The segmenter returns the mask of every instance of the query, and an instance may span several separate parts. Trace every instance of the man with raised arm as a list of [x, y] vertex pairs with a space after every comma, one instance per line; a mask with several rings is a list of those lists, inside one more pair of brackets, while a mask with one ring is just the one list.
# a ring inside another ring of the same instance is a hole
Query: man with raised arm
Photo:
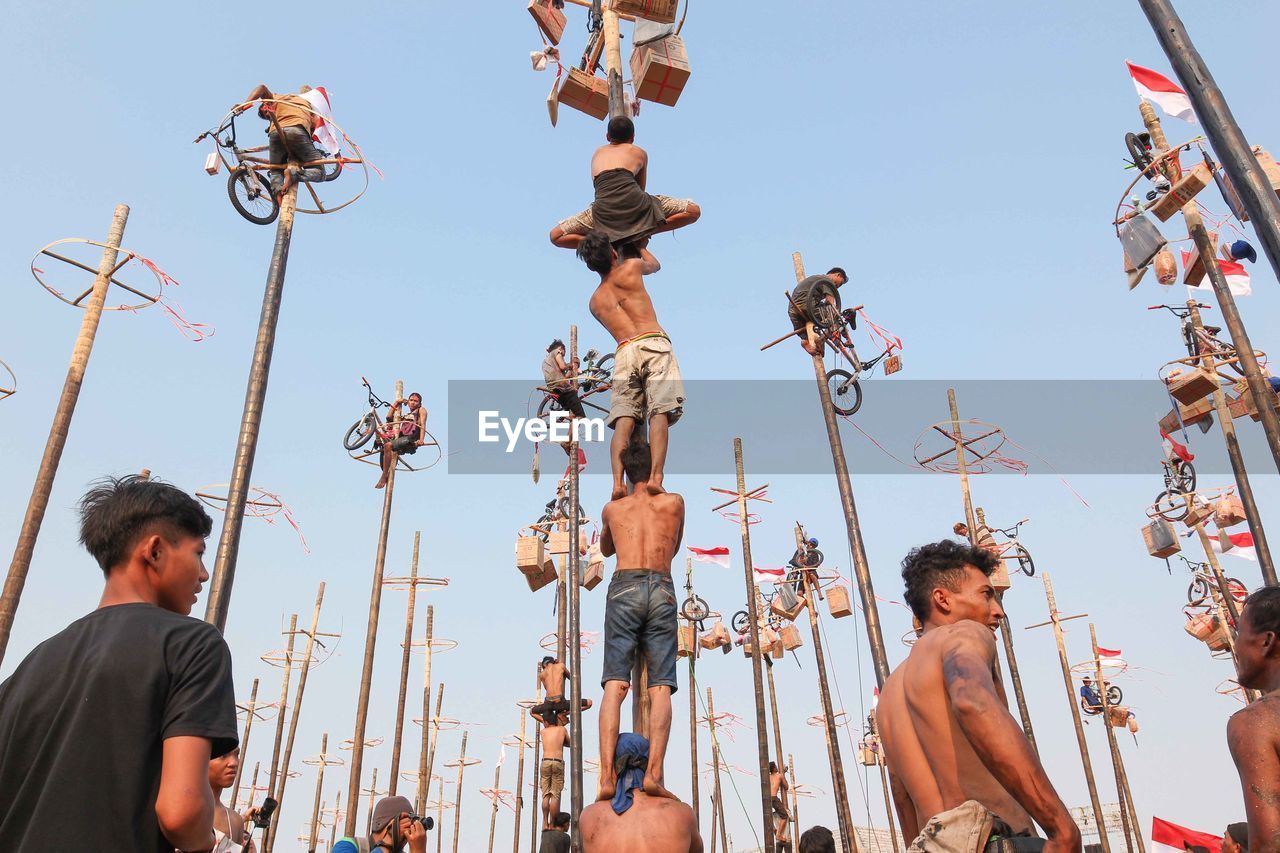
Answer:
[[612, 800], [618, 783], [614, 760], [621, 706], [629, 688], [636, 654], [642, 653], [647, 664], [650, 707], [647, 758], [642, 782], [646, 795], [676, 799], [664, 786], [663, 763], [672, 720], [671, 695], [676, 691], [677, 607], [670, 567], [683, 535], [685, 508], [682, 496], [656, 489], [650, 484], [651, 461], [648, 445], [643, 436], [635, 433], [622, 453], [622, 463], [633, 492], [604, 506], [601, 519], [601, 552], [606, 558], [616, 554], [617, 560], [606, 603], [602, 686], [604, 690], [599, 719], [599, 800]]
[[551, 242], [558, 247], [576, 249], [589, 232], [598, 229], [606, 233], [611, 243], [621, 249], [657, 233], [673, 230], [694, 223], [700, 216], [700, 207], [690, 199], [681, 200], [661, 195], [649, 195], [646, 190], [648, 154], [634, 143], [635, 126], [629, 117], [612, 118], [607, 126], [606, 143], [592, 155], [591, 169], [596, 198], [591, 207], [559, 223], [550, 233]]
[[1235, 646], [1238, 683], [1243, 687], [1260, 691], [1263, 698], [1246, 706], [1230, 718], [1227, 729], [1228, 744], [1240, 778], [1248, 827], [1248, 851], [1280, 851], [1280, 587], [1264, 587], [1251, 594], [1245, 602]]
[[[995, 632], [1003, 613], [989, 576], [996, 564], [989, 551], [948, 540], [914, 548], [901, 564], [907, 602], [924, 629], [908, 656], [884, 684], [876, 713], [898, 814], [906, 837], [916, 836], [909, 851], [1013, 850], [1080, 851], [1080, 834], [1017, 722], [1009, 713], [1003, 687], [993, 672], [996, 660]], [[1033, 818], [1048, 835], [1048, 841], [1035, 837]]]
[[[327, 158], [326, 154], [313, 143], [317, 112], [306, 95], [313, 89], [304, 84], [297, 94], [272, 92], [264, 83], [252, 90], [237, 110], [244, 111], [260, 100], [258, 115], [268, 120], [268, 144], [269, 162], [274, 165], [285, 166], [291, 158], [301, 164]], [[299, 168], [295, 175], [295, 180], [318, 181], [324, 177], [324, 166], [315, 166], [308, 168]], [[273, 192], [280, 193], [286, 186], [284, 169], [271, 170], [270, 180]]]
[[648, 485], [659, 492], [662, 487], [670, 428], [683, 414], [684, 388], [670, 340], [658, 322], [652, 302], [644, 286], [643, 276], [655, 272], [660, 265], [642, 244], [639, 258], [621, 259], [604, 232], [597, 230], [586, 235], [576, 253], [602, 280], [588, 303], [592, 314], [617, 341], [608, 424], [614, 431], [610, 449], [613, 478], [612, 500], [626, 495], [621, 455], [638, 423], [643, 425], [647, 419], [652, 462]]

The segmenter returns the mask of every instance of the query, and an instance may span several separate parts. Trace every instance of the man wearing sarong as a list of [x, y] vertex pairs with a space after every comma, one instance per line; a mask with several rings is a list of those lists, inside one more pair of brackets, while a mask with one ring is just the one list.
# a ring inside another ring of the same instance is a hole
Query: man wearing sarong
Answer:
[[595, 199], [591, 207], [559, 223], [550, 233], [551, 242], [558, 247], [576, 249], [588, 232], [598, 229], [608, 234], [611, 243], [627, 254], [626, 247], [654, 234], [677, 229], [693, 223], [700, 217], [700, 207], [690, 199], [678, 199], [661, 195], [649, 195], [646, 190], [648, 156], [644, 149], [634, 145], [634, 125], [630, 118], [624, 116], [610, 119], [607, 132], [607, 144], [595, 151], [591, 165]]
[[[902, 564], [905, 598], [924, 630], [906, 659], [889, 677], [882, 690], [876, 715], [897, 810], [906, 838], [914, 837], [908, 853], [950, 853], [954, 851], [1042, 850], [1057, 853], [1081, 850], [1080, 831], [1054, 789], [1022, 729], [1009, 713], [1003, 687], [993, 672], [996, 659], [994, 632], [1004, 614], [989, 578], [996, 560], [984, 549], [948, 540], [912, 549]], [[1047, 841], [1035, 836], [1035, 820], [1049, 837]]]

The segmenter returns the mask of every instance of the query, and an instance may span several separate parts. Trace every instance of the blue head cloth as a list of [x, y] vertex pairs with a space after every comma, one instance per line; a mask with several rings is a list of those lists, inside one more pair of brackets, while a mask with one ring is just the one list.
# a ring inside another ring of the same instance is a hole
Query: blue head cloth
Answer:
[[612, 802], [612, 807], [616, 814], [622, 814], [633, 805], [633, 789], [642, 788], [649, 752], [649, 741], [642, 736], [634, 733], [621, 733], [618, 738], [615, 750], [615, 767], [617, 774], [617, 787]]

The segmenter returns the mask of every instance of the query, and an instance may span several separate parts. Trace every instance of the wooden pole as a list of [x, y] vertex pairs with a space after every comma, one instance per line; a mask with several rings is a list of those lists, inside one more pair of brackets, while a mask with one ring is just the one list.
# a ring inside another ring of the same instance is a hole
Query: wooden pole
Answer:
[[[1188, 231], [1205, 263], [1206, 274], [1213, 289], [1261, 421], [1266, 439], [1276, 465], [1280, 470], [1280, 420], [1273, 404], [1275, 397], [1262, 371], [1227, 282], [1217, 263], [1209, 261], [1214, 257], [1214, 249], [1196, 204], [1193, 200], [1181, 209]], [[1252, 192], [1257, 184], [1266, 184], [1261, 175], [1261, 169], [1250, 151], [1237, 158], [1222, 151], [1228, 173], [1244, 180], [1232, 183], [1240, 193]], [[1156, 152], [1163, 153], [1170, 150], [1160, 123], [1150, 103], [1141, 100], [1139, 110]], [[1182, 42], [1190, 46], [1180, 22], [1164, 0], [1139, 0], [1151, 20], [1158, 6], [1167, 9], [1169, 31], [1176, 29]], [[1269, 225], [1271, 213], [1257, 210], [1259, 218], [1252, 221], [1260, 238]], [[1263, 246], [1274, 268], [1280, 270], [1280, 243]], [[1175, 165], [1168, 162], [1164, 169], [1172, 182], [1179, 177]], [[1274, 212], [1275, 194], [1267, 185], [1260, 198], [1270, 195], [1270, 206]], [[1206, 125], [1205, 129], [1212, 139], [1221, 129]], [[1198, 91], [1204, 80], [1198, 80], [1188, 91]], [[1169, 48], [1164, 33], [1158, 32], [1168, 52]], [[1205, 68], [1204, 74], [1211, 86], [1213, 81]], [[1190, 48], [1198, 66], [1204, 67]], [[1233, 122], [1228, 111], [1225, 118]], [[1251, 168], [1244, 160], [1252, 161]]]
[[513, 847], [513, 853], [519, 853], [519, 848], [521, 824], [520, 824], [524, 801], [523, 791], [526, 741], [527, 712], [523, 707], [517, 706], [520, 717], [517, 775], [517, 782], [515, 788]]
[[[969, 541], [974, 547], [978, 546], [978, 528], [969, 483], [966, 452], [961, 431], [955, 389], [948, 388], [948, 400], [958, 469], [963, 497], [966, 522], [969, 532]], [[1038, 751], [1014, 649], [1011, 630], [1007, 615], [1002, 615], [1000, 621], [1000, 632], [1024, 732], [1033, 749]], [[1003, 611], [1003, 591], [997, 591], [997, 597]]]
[[[277, 792], [275, 798], [282, 803], [291, 763], [291, 758], [308, 675], [310, 668], [321, 609], [324, 596], [325, 584], [322, 580], [319, 586], [301, 666], [284, 750], [284, 754]], [[273, 822], [267, 840], [265, 853], [270, 853], [273, 849], [279, 827], [279, 822]]]
[[[889, 675], [889, 670], [874, 591], [843, 446], [826, 379], [826, 370], [822, 355], [813, 355], [813, 364], [819, 392], [819, 398], [833, 459], [834, 468], [854, 564], [854, 570], [878, 686], [882, 688]], [[793, 265], [797, 282], [804, 280], [804, 267], [799, 253], [793, 253]]]
[[1123, 760], [1111, 721], [1110, 706], [1107, 696], [1107, 687], [1103, 673], [1094, 624], [1090, 623], [1091, 646], [1094, 661], [1097, 687], [1103, 705], [1103, 723], [1107, 736], [1120, 806], [1122, 828], [1125, 838], [1128, 853], [1134, 853], [1134, 836], [1137, 838], [1138, 853], [1145, 853], [1140, 830], [1135, 820], [1131, 825], [1129, 811], [1132, 804], [1128, 802], [1123, 777]]
[[456, 786], [455, 817], [453, 835], [453, 853], [457, 853], [459, 840], [462, 791], [463, 793], [463, 778], [465, 767], [467, 741], [469, 732], [464, 730], [462, 738], [458, 770], [458, 776]]
[[734, 437], [734, 450], [738, 499], [737, 500], [744, 564], [744, 576], [749, 620], [748, 633], [751, 649], [758, 759], [762, 802], [764, 850], [774, 850], [774, 835], [768, 765], [768, 737], [762, 671], [762, 658], [765, 652], [762, 646], [763, 633], [757, 599], [758, 595], [752, 562], [742, 443], [740, 438]]
[[281, 199], [274, 245], [265, 287], [259, 325], [252, 359], [225, 510], [225, 516], [219, 541], [204, 619], [224, 632], [236, 567], [245, 509], [258, 441], [282, 299], [282, 294], [296, 209], [297, 184], [293, 183]]
[[317, 834], [325, 766], [325, 761], [327, 757], [327, 731], [322, 736], [322, 744], [320, 759], [311, 820], [308, 847], [309, 853], [315, 853], [317, 846]]
[[85, 308], [61, 394], [50, 425], [49, 433], [0, 599], [0, 662], [4, 657], [16, 612], [29, 570], [35, 546], [48, 505], [53, 484], [65, 445], [102, 314], [112, 274], [116, 271], [119, 249], [130, 208], [122, 204], [116, 206], [90, 296]]
[[[570, 764], [572, 785], [571, 798], [571, 846], [574, 851], [582, 851], [582, 842], [579, 820], [583, 807], [583, 751], [581, 694], [582, 686], [581, 657], [581, 622], [580, 618], [582, 573], [580, 548], [581, 522], [579, 504], [581, 498], [577, 435], [574, 422], [570, 420], [569, 504], [569, 534], [570, 548], [568, 556], [569, 594], [569, 656], [573, 677], [570, 682]], [[570, 366], [572, 367], [578, 351], [578, 332], [576, 324], [570, 327]]]
[[409, 583], [405, 632], [402, 653], [396, 720], [394, 729], [390, 771], [389, 796], [396, 796], [399, 775], [401, 746], [402, 745], [409, 666], [412, 648], [412, 634], [416, 603], [416, 593], [420, 543], [420, 531], [415, 531]]
[[1105, 829], [1104, 817], [1088, 750], [1066, 653], [1060, 614], [1057, 608], [1050, 575], [1045, 571], [1043, 579], [1048, 606], [1069, 706], [1072, 716], [1077, 741], [1101, 844], [1104, 853], [1111, 853], [1109, 841]]
[[[388, 536], [398, 457], [393, 455], [386, 482], [369, 607], [364, 657], [356, 715], [349, 781], [349, 798], [353, 800], [357, 796], [362, 767], [364, 745], [372, 678]], [[354, 836], [357, 824], [356, 810], [352, 809], [348, 813], [344, 835]], [[402, 382], [397, 381], [397, 396], [402, 397]]]
[[[689, 682], [688, 687], [690, 723], [690, 753], [692, 804], [696, 825], [701, 832], [698, 762], [697, 716], [697, 698], [696, 661], [698, 651], [696, 623], [690, 619], [689, 623], [693, 636], [693, 643], [688, 657], [689, 669]], [[692, 600], [694, 593], [692, 579], [692, 558], [686, 558], [686, 585], [687, 599]]]
[[378, 791], [376, 782], [378, 774], [378, 767], [373, 767], [371, 787], [365, 792], [369, 794], [369, 800], [366, 825], [366, 835], [372, 834], [372, 819], [374, 807], [378, 796]]
[[[1202, 523], [1198, 523], [1194, 527], [1216, 582], [1216, 595], [1212, 589], [1211, 594], [1218, 617], [1223, 627], [1228, 649], [1234, 662], [1236, 658], [1235, 640], [1237, 632], [1234, 626], [1238, 623], [1240, 614], [1210, 542]], [[1254, 690], [1245, 688], [1246, 703], [1250, 704], [1259, 698], [1259, 694]]]
[[[291, 614], [282, 680], [282, 686], [278, 708], [277, 721], [268, 781], [268, 795], [276, 799], [278, 773], [290, 682], [297, 621], [297, 614]], [[268, 845], [271, 839], [272, 831], [280, 819], [278, 809], [273, 815], [263, 834], [263, 843], [264, 851], [269, 850]]]
[[[439, 720], [441, 716], [445, 683], [441, 681], [438, 687], [435, 713], [434, 718], [424, 719], [424, 727], [430, 724], [431, 730], [430, 744], [426, 764], [427, 781], [422, 784], [420, 779], [423, 802], [423, 809], [430, 787], [430, 781], [433, 770], [436, 748], [439, 731]], [[443, 785], [442, 783], [440, 796], [443, 797]]]
[[608, 4], [603, 9], [603, 29], [607, 78], [609, 93], [609, 115], [610, 119], [626, 115], [626, 110], [623, 92], [622, 67], [618, 13]]
[[892, 804], [886, 762], [882, 751], [877, 762], [882, 784], [882, 788], [886, 812], [886, 818], [891, 838], [891, 843], [894, 853], [899, 853], [900, 848], [896, 826], [894, 810]]
[[[419, 772], [416, 802], [419, 815], [425, 810], [429, 792], [434, 754], [434, 734], [430, 734], [430, 749], [428, 745], [429, 731], [435, 732], [431, 725], [431, 710], [430, 697], [434, 611], [432, 605], [428, 604], [427, 613], [424, 684], [423, 691], [423, 707], [422, 738], [419, 759]], [[443, 696], [443, 681], [439, 689], [436, 706], [436, 716], [440, 715], [440, 706]]]
[[245, 767], [252, 724], [257, 706], [256, 700], [259, 683], [259, 679], [255, 678], [252, 683], [251, 694], [247, 708], [244, 732], [241, 738], [240, 745], [241, 760], [238, 765], [233, 785], [233, 793], [231, 803], [232, 810], [236, 809], [239, 794], [243, 768]]
[[725, 827], [721, 782], [720, 777], [721, 756], [716, 733], [716, 720], [712, 690], [709, 686], [707, 692], [707, 698], [709, 729], [712, 748], [712, 757], [714, 785], [713, 792], [714, 797], [712, 827], [714, 849], [714, 835], [718, 818], [721, 846], [725, 853], [729, 853]]
[[499, 802], [497, 792], [500, 786], [501, 763], [497, 763], [495, 767], [494, 782], [493, 786], [494, 794], [491, 812], [491, 816], [487, 852], [493, 853], [493, 847], [495, 838], [496, 826], [496, 820]]
[[[540, 822], [540, 767], [541, 731], [535, 726], [532, 784], [533, 788], [533, 805], [530, 810], [530, 832], [531, 836], [530, 853], [537, 853]], [[541, 703], [543, 694], [540, 672], [536, 672], [535, 677], [535, 704]]]
[[338, 816], [342, 814], [341, 807], [341, 798], [342, 794], [340, 785], [335, 795], [335, 805], [333, 813], [333, 820], [331, 826], [331, 835], [329, 843], [330, 852], [336, 843], [337, 837]]
[[[1217, 385], [1212, 394], [1212, 400], [1237, 485], [1237, 491], [1241, 500], [1257, 554], [1265, 585], [1272, 586], [1277, 584], [1276, 573], [1259, 510], [1256, 503], [1234, 425], [1234, 419], [1227, 406], [1224, 391]], [[1200, 365], [1217, 379], [1217, 361], [1207, 347], [1201, 345]], [[1191, 298], [1187, 302], [1193, 327], [1193, 333], [1197, 335], [1204, 329], [1197, 301]]]
[[[567, 662], [568, 634], [568, 580], [566, 555], [560, 555], [557, 561], [557, 601], [556, 658], [562, 662]], [[557, 521], [556, 530], [562, 529]]]
[[788, 767], [791, 779], [790, 791], [791, 811], [792, 849], [791, 853], [796, 853], [799, 849], [800, 827], [798, 812], [798, 795], [796, 789], [796, 779], [793, 755], [788, 754]]

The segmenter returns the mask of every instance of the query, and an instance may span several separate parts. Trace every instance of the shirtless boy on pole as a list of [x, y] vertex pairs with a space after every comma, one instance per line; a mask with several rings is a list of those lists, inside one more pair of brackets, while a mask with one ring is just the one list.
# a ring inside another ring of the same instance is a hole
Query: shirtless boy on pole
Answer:
[[[992, 675], [996, 657], [994, 632], [1004, 614], [988, 577], [996, 565], [989, 551], [948, 540], [913, 549], [902, 563], [906, 600], [924, 628], [907, 659], [890, 675], [881, 692], [877, 716], [898, 814], [906, 837], [917, 836], [908, 851], [1013, 850], [1080, 851], [1080, 834], [1017, 722], [1009, 713], [1002, 684]], [[1035, 837], [1034, 819], [1049, 837], [1047, 841]]]
[[542, 830], [552, 829], [554, 819], [559, 813], [565, 778], [564, 750], [570, 747], [567, 714], [548, 711], [539, 712], [537, 707], [529, 712], [542, 726], [540, 734], [542, 754], [539, 770], [539, 777], [543, 814]]
[[[539, 665], [539, 678], [545, 692], [545, 700], [533, 709], [535, 717], [544, 712], [549, 719], [560, 713], [567, 714], [571, 708], [565, 693], [565, 682], [573, 677], [566, 665], [553, 656], [549, 655], [543, 658]], [[586, 710], [592, 707], [592, 701], [584, 697], [581, 701], [582, 710]]]
[[668, 430], [683, 414], [684, 391], [679, 367], [672, 351], [671, 342], [657, 320], [653, 304], [644, 287], [643, 276], [656, 272], [660, 265], [642, 244], [639, 258], [621, 259], [604, 232], [597, 230], [585, 235], [576, 253], [592, 271], [599, 273], [601, 281], [589, 302], [591, 313], [617, 341], [608, 426], [615, 430], [610, 449], [613, 478], [612, 500], [626, 495], [620, 456], [638, 424], [647, 419], [653, 471], [648, 477], [648, 485], [661, 491], [668, 444]]

